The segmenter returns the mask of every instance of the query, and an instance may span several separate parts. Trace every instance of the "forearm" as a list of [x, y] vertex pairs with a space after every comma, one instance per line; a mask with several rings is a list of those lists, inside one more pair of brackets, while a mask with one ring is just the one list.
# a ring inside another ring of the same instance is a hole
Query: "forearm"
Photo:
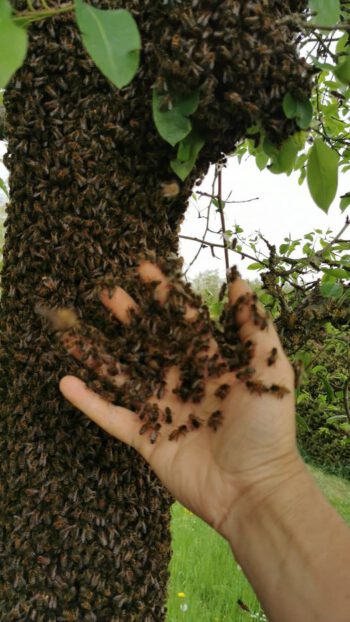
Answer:
[[350, 622], [350, 529], [327, 502], [305, 467], [288, 481], [276, 489], [262, 486], [258, 493], [251, 491], [239, 501], [231, 526], [230, 544], [235, 556], [253, 587], [267, 615], [270, 622]]

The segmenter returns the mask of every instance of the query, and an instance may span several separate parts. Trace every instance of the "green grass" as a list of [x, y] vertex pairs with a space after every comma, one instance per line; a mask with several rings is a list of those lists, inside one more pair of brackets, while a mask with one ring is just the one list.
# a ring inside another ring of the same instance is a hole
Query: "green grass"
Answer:
[[[224, 539], [202, 521], [190, 513], [176, 502], [172, 509], [173, 556], [170, 567], [171, 576], [169, 585], [167, 622], [247, 622], [252, 619], [263, 620], [263, 613], [252, 589], [234, 560], [229, 546]], [[326, 496], [342, 517], [350, 524], [350, 482], [335, 476], [328, 475], [313, 467], [308, 467]], [[237, 603], [240, 598], [251, 610], [251, 614], [241, 610]]]

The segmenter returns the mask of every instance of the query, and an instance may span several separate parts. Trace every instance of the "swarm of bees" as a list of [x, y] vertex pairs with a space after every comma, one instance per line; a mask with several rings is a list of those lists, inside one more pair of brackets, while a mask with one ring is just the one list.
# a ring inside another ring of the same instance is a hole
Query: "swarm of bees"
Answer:
[[[204, 365], [218, 382], [218, 399], [224, 399], [228, 390], [219, 380], [224, 371], [248, 369], [254, 350], [253, 342], [239, 343], [234, 315], [226, 308], [222, 319], [227, 339], [216, 334], [222, 356], [207, 358], [206, 310], [202, 310], [190, 331], [181, 318], [185, 304], [200, 304], [188, 285], [175, 281], [170, 302], [161, 314], [151, 287], [142, 286], [133, 269], [145, 255], [158, 262], [170, 279], [181, 274], [182, 263], [178, 256], [178, 228], [194, 184], [204, 176], [209, 166], [231, 151], [253, 123], [259, 121], [269, 137], [279, 143], [296, 129], [294, 121], [284, 118], [281, 102], [286, 91], [301, 99], [310, 95], [311, 71], [298, 56], [295, 30], [278, 20], [293, 11], [302, 11], [307, 2], [215, 0], [144, 0], [141, 9], [139, 0], [94, 0], [94, 6], [130, 9], [137, 19], [143, 42], [142, 65], [136, 79], [121, 91], [113, 87], [102, 75], [85, 52], [72, 16], [65, 15], [29, 26], [29, 47], [25, 65], [19, 70], [4, 95], [8, 154], [4, 160], [10, 172], [11, 202], [7, 213], [0, 314], [0, 419], [2, 556], [0, 618], [9, 622], [32, 620], [39, 622], [97, 621], [160, 622], [165, 619], [165, 600], [170, 554], [169, 509], [172, 500], [150, 469], [134, 451], [116, 442], [68, 405], [58, 394], [58, 382], [66, 373], [76, 374], [103, 396], [136, 410], [153, 395], [165, 390], [158, 376], [164, 361], [155, 359], [143, 344], [168, 344], [164, 355], [168, 364], [181, 364], [180, 397], [189, 401], [188, 419], [174, 430], [173, 442], [204, 428], [217, 432], [223, 423], [221, 409], [213, 410], [206, 422], [194, 415], [193, 400], [202, 400]], [[152, 89], [154, 85], [168, 109], [174, 95], [200, 91], [200, 103], [192, 122], [207, 143], [186, 182], [175, 181], [169, 166], [175, 150], [158, 136], [152, 117]], [[112, 289], [120, 283], [140, 304], [146, 303], [149, 313], [133, 319], [128, 331], [101, 306], [98, 293], [103, 286]], [[96, 348], [85, 353], [94, 366], [85, 366], [68, 355], [59, 333], [74, 336], [78, 329], [87, 340], [93, 338]], [[170, 409], [157, 414], [155, 409], [139, 420], [151, 442], [156, 443], [162, 426], [177, 424]], [[135, 370], [123, 389], [109, 382], [115, 371], [110, 358], [117, 352], [122, 370]], [[199, 366], [194, 370], [182, 354], [193, 340], [194, 329]], [[13, 0], [14, 9], [24, 9], [25, 1]], [[173, 323], [171, 314], [180, 314], [180, 323]], [[95, 378], [102, 365], [107, 373]], [[280, 387], [269, 390], [279, 397]]]

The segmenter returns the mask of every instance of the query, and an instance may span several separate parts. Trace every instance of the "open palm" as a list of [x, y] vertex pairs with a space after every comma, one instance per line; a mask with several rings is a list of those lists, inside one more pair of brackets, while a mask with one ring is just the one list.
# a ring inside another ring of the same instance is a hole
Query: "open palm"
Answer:
[[[168, 419], [156, 433], [147, 430], [141, 435], [139, 414], [109, 403], [92, 391], [78, 378], [67, 376], [61, 380], [60, 389], [66, 398], [110, 434], [136, 449], [148, 462], [169, 491], [183, 504], [219, 531], [225, 536], [225, 521], [232, 508], [242, 494], [254, 484], [271, 476], [277, 464], [283, 466], [296, 461], [294, 402], [294, 378], [291, 366], [283, 351], [279, 338], [271, 322], [262, 330], [253, 320], [250, 304], [238, 306], [236, 317], [241, 341], [254, 343], [253, 357], [250, 364], [254, 371], [254, 380], [250, 387], [243, 375], [226, 371], [219, 377], [205, 375], [205, 391], [200, 403], [187, 403], [175, 391], [180, 379], [179, 368], [174, 366], [166, 371], [164, 392], [161, 398], [154, 396], [147, 401], [149, 405], [157, 404], [160, 413], [168, 413]], [[123, 289], [117, 288], [111, 299], [106, 292], [102, 294], [102, 301], [122, 323], [129, 324], [131, 308], [138, 311], [136, 303]], [[139, 268], [140, 277], [146, 282], [159, 281], [154, 294], [161, 304], [165, 303], [171, 286], [158, 267], [145, 260]], [[238, 279], [229, 286], [229, 300], [232, 305], [243, 296], [251, 297], [251, 291], [246, 283]], [[188, 306], [185, 319], [190, 323], [196, 318], [197, 310]], [[210, 354], [219, 351], [213, 335], [210, 340]], [[224, 400], [219, 392], [224, 385]], [[71, 351], [75, 356], [79, 357], [79, 351]], [[266, 388], [260, 391], [259, 386]]]

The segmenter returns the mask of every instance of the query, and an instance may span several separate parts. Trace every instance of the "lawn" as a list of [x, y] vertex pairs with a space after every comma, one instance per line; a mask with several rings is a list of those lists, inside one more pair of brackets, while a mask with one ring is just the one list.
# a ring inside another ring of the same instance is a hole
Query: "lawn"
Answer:
[[[173, 556], [170, 568], [171, 574], [169, 590], [167, 622], [247, 622], [251, 620], [265, 620], [263, 613], [253, 591], [233, 558], [228, 544], [208, 526], [180, 505], [174, 504], [172, 511]], [[331, 503], [350, 525], [350, 482], [334, 476], [326, 474], [317, 469], [309, 467], [318, 484]], [[250, 612], [242, 610], [238, 604], [239, 599], [249, 608]]]

